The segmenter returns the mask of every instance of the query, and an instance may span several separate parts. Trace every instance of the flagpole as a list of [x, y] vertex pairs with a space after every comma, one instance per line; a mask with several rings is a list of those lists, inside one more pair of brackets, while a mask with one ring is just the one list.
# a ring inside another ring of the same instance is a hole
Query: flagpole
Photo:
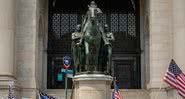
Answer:
[[69, 69], [66, 69], [65, 78], [65, 95], [66, 99], [67, 99], [67, 81], [68, 83], [67, 79], [68, 81], [67, 76], [67, 70]]
[[69, 56], [65, 56], [64, 58], [63, 56], [63, 63], [65, 70], [65, 98], [67, 99], [67, 91], [68, 93], [67, 89], [68, 90], [67, 86], [69, 85], [67, 83], [68, 81], [67, 82], [68, 78], [67, 77], [68, 69], [71, 65], [71, 58]]
[[66, 99], [67, 99], [67, 70], [66, 68], [65, 79], [65, 95]]

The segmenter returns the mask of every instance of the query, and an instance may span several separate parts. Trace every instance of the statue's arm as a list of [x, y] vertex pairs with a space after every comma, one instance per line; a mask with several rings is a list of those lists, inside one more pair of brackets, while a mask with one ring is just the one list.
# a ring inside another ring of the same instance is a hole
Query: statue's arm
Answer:
[[109, 43], [113, 43], [111, 42], [115, 40], [113, 33], [112, 34], [111, 32], [107, 34], [106, 37], [106, 38]]
[[98, 13], [101, 14], [103, 13], [101, 9], [99, 8], [97, 8]]
[[77, 33], [72, 33], [72, 40], [77, 40], [75, 39], [81, 38], [75, 34]]
[[77, 45], [82, 45], [83, 36], [82, 38], [82, 36], [78, 37], [80, 38], [79, 43], [78, 41]]
[[112, 32], [111, 35], [111, 40], [114, 41], [115, 41], [115, 38]]
[[71, 39], [74, 40], [75, 37], [74, 36], [75, 33], [72, 33]]

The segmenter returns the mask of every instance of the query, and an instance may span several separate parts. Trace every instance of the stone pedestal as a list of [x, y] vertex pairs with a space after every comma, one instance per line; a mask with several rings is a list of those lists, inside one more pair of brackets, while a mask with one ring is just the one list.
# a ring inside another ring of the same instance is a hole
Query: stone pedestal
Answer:
[[78, 75], [74, 77], [75, 89], [74, 99], [111, 99], [111, 85], [113, 78], [110, 76], [102, 74], [80, 74], [82, 75]]

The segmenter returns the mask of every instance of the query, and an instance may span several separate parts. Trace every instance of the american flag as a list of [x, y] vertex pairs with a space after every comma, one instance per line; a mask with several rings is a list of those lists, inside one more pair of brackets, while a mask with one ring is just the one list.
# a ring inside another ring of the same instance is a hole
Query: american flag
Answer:
[[185, 99], [185, 76], [183, 72], [181, 70], [177, 65], [173, 59], [172, 59], [170, 63], [169, 68], [168, 68], [166, 73], [164, 77], [164, 81], [176, 89], [179, 95], [183, 97], [183, 99]]
[[116, 85], [116, 81], [114, 81], [114, 90], [112, 95], [112, 99], [123, 99], [119, 90], [118, 86]]

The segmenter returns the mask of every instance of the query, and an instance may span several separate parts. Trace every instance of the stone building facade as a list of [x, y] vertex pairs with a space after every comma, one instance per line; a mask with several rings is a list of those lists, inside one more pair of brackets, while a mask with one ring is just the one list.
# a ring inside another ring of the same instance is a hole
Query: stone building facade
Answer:
[[[10, 82], [14, 82], [14, 89], [15, 93], [18, 98], [25, 97], [33, 99], [37, 99], [38, 90], [42, 90], [42, 91], [52, 95], [59, 96], [64, 96], [64, 89], [47, 89], [47, 61], [48, 19], [48, 0], [0, 0], [0, 67], [0, 98], [8, 95], [8, 85]], [[171, 59], [173, 58], [182, 70], [185, 71], [185, 61], [183, 60], [185, 55], [185, 39], [184, 41], [185, 33], [185, 0], [140, 0], [140, 13], [141, 51], [142, 49], [141, 58], [141, 89], [121, 89], [124, 98], [129, 99], [177, 99], [181, 99], [178, 95], [175, 90], [163, 82], [163, 77], [165, 73]]]

